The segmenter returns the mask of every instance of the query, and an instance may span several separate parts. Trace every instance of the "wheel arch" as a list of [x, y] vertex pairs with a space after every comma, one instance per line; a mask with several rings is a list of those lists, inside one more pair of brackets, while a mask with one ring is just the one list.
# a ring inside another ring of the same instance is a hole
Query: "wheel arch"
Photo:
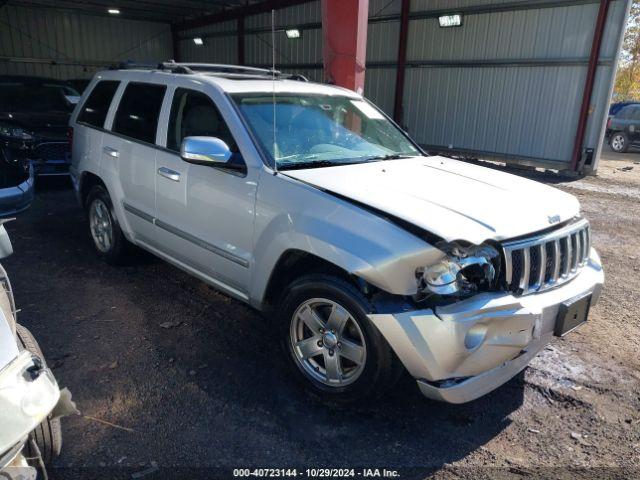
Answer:
[[375, 288], [363, 279], [332, 262], [315, 254], [296, 248], [290, 248], [281, 254], [270, 274], [261, 299], [261, 309], [268, 309], [276, 305], [287, 286], [296, 279], [308, 274], [319, 273], [332, 275], [348, 282], [366, 295], [370, 294]]
[[106, 185], [102, 179], [97, 175], [88, 171], [86, 171], [81, 174], [80, 181], [79, 194], [81, 203], [83, 207], [85, 207], [88, 196], [94, 186], [100, 185], [106, 190], [108, 191]]

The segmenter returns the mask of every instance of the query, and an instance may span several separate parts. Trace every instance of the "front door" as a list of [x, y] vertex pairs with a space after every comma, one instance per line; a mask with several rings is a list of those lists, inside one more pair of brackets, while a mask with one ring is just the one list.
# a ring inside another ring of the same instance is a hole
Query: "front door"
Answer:
[[[156, 223], [158, 240], [166, 254], [202, 274], [211, 282], [235, 296], [246, 299], [249, 282], [249, 267], [252, 257], [252, 244], [254, 208], [257, 183], [253, 172], [244, 168], [244, 161], [226, 122], [212, 99], [205, 92], [177, 87], [172, 99], [166, 132], [166, 150], [158, 152], [156, 160], [157, 172], [157, 206]], [[230, 161], [235, 168], [224, 168], [191, 164], [184, 161], [179, 154], [182, 140], [189, 136], [201, 136], [216, 137], [226, 142], [234, 153]]]

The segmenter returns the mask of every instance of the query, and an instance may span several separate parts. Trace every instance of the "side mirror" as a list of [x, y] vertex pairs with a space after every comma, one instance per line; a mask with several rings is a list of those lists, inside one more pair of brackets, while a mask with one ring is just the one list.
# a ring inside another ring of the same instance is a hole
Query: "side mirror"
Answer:
[[185, 138], [182, 142], [180, 155], [186, 162], [203, 165], [218, 165], [225, 164], [230, 160], [232, 153], [228, 145], [222, 140], [215, 137], [194, 136]]

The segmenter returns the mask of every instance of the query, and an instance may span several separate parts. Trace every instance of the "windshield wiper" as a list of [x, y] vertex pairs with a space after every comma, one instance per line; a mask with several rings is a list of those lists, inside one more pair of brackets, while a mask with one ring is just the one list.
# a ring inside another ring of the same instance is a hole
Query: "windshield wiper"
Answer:
[[286, 170], [301, 169], [326, 167], [339, 165], [343, 165], [344, 163], [337, 162], [326, 160], [320, 160], [316, 161], [294, 162], [284, 162], [278, 164], [278, 170]]
[[393, 160], [411, 158], [412, 156], [413, 155], [399, 154], [387, 154], [389, 155], [384, 155], [369, 157], [366, 160], [367, 162], [372, 161], [376, 161]]
[[411, 158], [413, 155], [393, 154], [385, 155], [354, 159], [350, 161], [339, 161], [323, 160], [311, 161], [289, 162], [283, 162], [278, 164], [278, 170], [284, 170], [302, 169], [313, 168], [317, 168], [364, 163], [376, 161], [391, 160], [407, 158]]

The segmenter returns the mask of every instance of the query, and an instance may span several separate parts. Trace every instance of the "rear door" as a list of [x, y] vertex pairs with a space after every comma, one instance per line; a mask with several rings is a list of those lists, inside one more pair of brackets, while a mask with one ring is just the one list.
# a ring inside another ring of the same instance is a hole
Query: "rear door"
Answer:
[[[171, 102], [166, 105], [168, 116], [165, 139], [165, 150], [157, 154], [157, 219], [158, 237], [164, 251], [176, 260], [206, 276], [208, 280], [235, 296], [246, 299], [253, 238], [253, 214], [257, 182], [255, 170], [247, 170], [241, 153], [220, 109], [206, 92], [190, 88], [176, 88]], [[231, 161], [235, 168], [212, 167], [187, 163], [180, 156], [180, 147], [183, 139], [188, 136], [206, 136], [220, 138], [228, 144], [233, 154]]]
[[628, 135], [631, 142], [636, 144], [640, 142], [640, 106], [632, 106], [631, 109], [630, 118], [628, 124]]
[[120, 202], [130, 233], [135, 241], [151, 245], [156, 245], [153, 221], [155, 213], [155, 163], [158, 150], [156, 140], [160, 112], [166, 90], [166, 85], [137, 82], [129, 82], [124, 89], [109, 132], [105, 132], [102, 149], [103, 169], [109, 172], [114, 184], [114, 192], [110, 192], [114, 202]]
[[84, 171], [89, 171], [99, 176], [102, 158], [102, 149], [103, 133], [107, 117], [112, 101], [121, 82], [113, 80], [104, 80], [98, 82], [94, 87], [79, 111], [73, 130], [73, 144], [71, 173], [75, 181], [79, 181], [77, 168], [81, 167]]
[[615, 131], [621, 131], [628, 135], [629, 135], [629, 127], [631, 120], [633, 112], [634, 106], [626, 106], [621, 109], [615, 116], [612, 121], [611, 128]]

